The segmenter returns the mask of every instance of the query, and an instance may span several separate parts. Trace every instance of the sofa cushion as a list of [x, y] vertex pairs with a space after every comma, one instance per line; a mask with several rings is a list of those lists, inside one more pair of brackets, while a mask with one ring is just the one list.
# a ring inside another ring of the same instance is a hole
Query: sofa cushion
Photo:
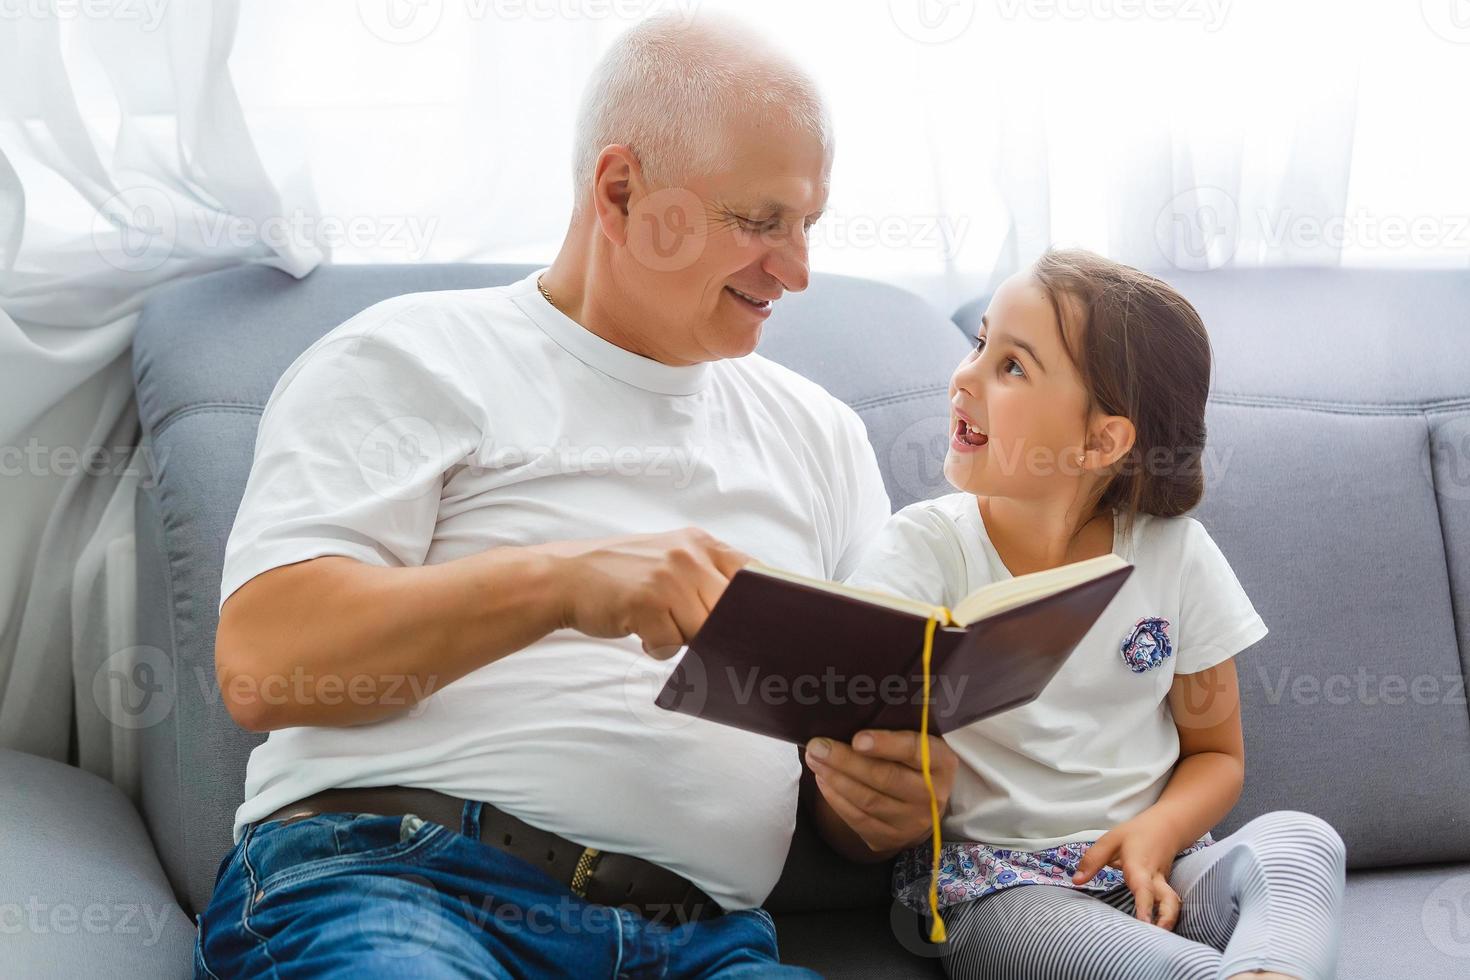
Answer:
[[195, 928], [175, 900], [136, 811], [116, 787], [94, 775], [54, 761], [10, 750], [0, 752], [0, 878], [0, 974], [9, 977], [105, 977], [145, 980], [189, 976]]

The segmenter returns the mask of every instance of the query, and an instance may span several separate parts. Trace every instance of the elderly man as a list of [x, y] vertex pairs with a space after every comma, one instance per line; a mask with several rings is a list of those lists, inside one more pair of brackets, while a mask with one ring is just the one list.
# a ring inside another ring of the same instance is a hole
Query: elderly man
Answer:
[[[278, 382], [261, 421], [254, 464], [225, 555], [216, 656], [219, 686], [235, 720], [270, 737], [251, 755], [234, 837], [199, 932], [199, 975], [784, 975], [770, 916], [759, 907], [780, 875], [793, 830], [801, 761], [791, 745], [654, 708], [640, 667], [667, 672], [749, 556], [814, 576], [843, 577], [890, 510], [873, 454], [857, 415], [816, 385], [753, 353], [773, 303], [808, 284], [807, 235], [826, 200], [832, 149], [826, 112], [808, 77], [758, 39], [729, 24], [655, 19], [627, 32], [596, 69], [579, 118], [574, 218], [552, 267], [511, 286], [402, 296], [376, 305], [336, 328], [300, 356]], [[880, 732], [851, 744], [808, 746], [827, 760], [813, 818], [836, 849], [857, 860], [879, 860], [925, 837], [929, 821], [916, 733]], [[953, 758], [933, 741], [941, 798], [952, 776]]]

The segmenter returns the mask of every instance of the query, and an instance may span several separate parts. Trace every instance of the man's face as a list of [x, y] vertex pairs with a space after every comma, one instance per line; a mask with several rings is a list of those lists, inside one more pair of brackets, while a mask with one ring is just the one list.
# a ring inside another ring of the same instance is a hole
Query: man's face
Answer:
[[619, 254], [622, 293], [639, 306], [640, 332], [651, 341], [659, 359], [671, 363], [691, 363], [745, 355], [755, 348], [773, 305], [785, 292], [806, 289], [809, 276], [807, 233], [825, 206], [832, 158], [817, 138], [784, 125], [749, 117], [727, 133], [730, 152], [718, 172], [692, 175], [677, 188], [648, 188], [630, 200], [627, 247]]

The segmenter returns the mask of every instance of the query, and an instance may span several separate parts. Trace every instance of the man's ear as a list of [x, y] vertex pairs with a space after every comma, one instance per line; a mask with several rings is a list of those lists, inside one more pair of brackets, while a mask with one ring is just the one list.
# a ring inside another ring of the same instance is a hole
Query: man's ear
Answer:
[[1090, 462], [1097, 468], [1106, 468], [1113, 465], [1130, 451], [1136, 441], [1136, 431], [1132, 422], [1124, 416], [1109, 415], [1098, 417], [1092, 424], [1086, 448], [1092, 455]]
[[606, 237], [618, 246], [626, 244], [629, 222], [629, 204], [635, 188], [642, 182], [641, 170], [636, 156], [627, 145], [616, 144], [605, 147], [600, 153], [594, 175], [593, 198], [594, 209], [599, 226]]

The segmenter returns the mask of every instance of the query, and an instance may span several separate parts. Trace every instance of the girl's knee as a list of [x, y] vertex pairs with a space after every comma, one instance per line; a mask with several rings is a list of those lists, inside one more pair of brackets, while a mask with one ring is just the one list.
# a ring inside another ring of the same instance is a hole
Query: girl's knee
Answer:
[[1346, 847], [1341, 836], [1331, 824], [1314, 814], [1290, 810], [1268, 812], [1253, 819], [1241, 828], [1241, 833], [1248, 832], [1261, 839], [1287, 843], [1296, 851], [1307, 851], [1334, 867], [1345, 867]]

